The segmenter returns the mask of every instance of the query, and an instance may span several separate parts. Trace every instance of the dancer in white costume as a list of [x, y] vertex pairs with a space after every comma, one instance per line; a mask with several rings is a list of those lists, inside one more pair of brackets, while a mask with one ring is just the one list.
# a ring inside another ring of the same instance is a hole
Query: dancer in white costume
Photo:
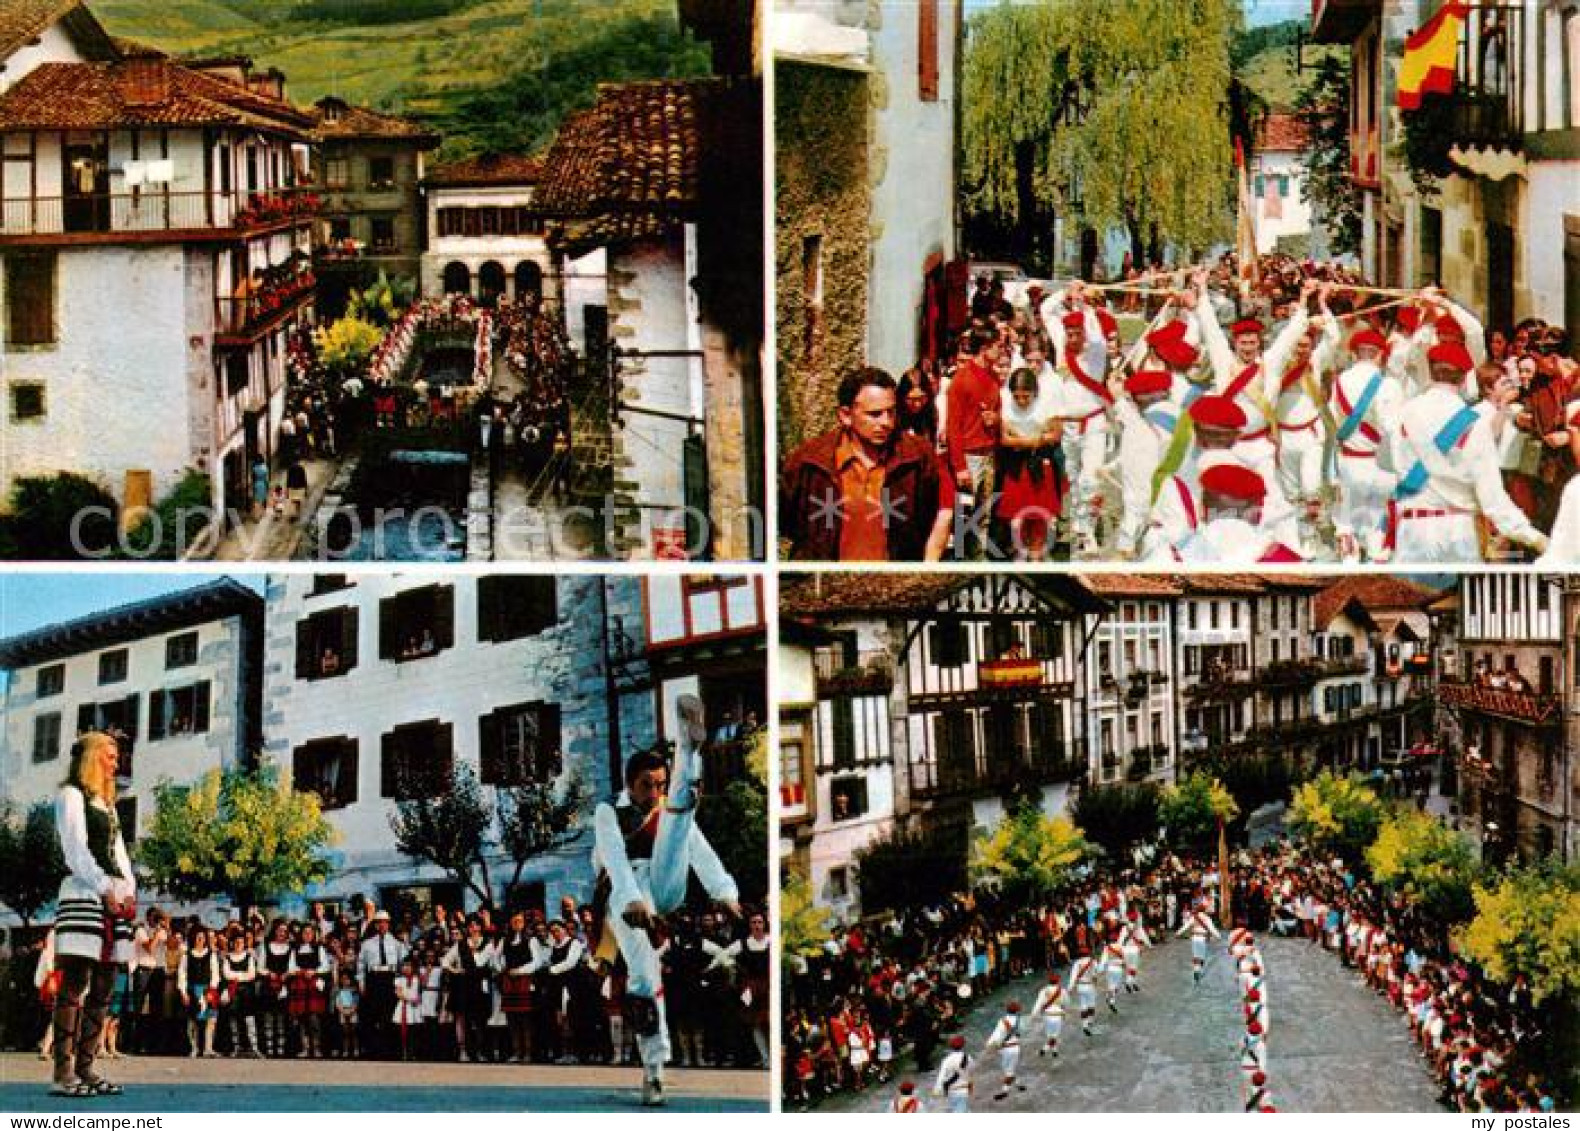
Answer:
[[1212, 918], [1205, 909], [1197, 908], [1188, 913], [1183, 924], [1177, 933], [1177, 937], [1184, 937], [1187, 933], [1191, 937], [1193, 982], [1199, 983], [1202, 977], [1208, 950], [1208, 937], [1215, 939], [1221, 936]]
[[1059, 974], [1049, 974], [1049, 983], [1040, 990], [1033, 1006], [1033, 1014], [1043, 1018], [1045, 1043], [1039, 1051], [1039, 1057], [1050, 1053], [1056, 1058], [1059, 1054], [1059, 1044], [1064, 1018], [1066, 996]]
[[987, 1043], [988, 1050], [998, 1050], [1002, 1083], [994, 1096], [994, 1100], [1004, 1100], [1012, 1090], [1026, 1091], [1025, 1085], [1018, 1085], [1016, 1080], [1021, 1049], [1021, 1007], [1018, 1001], [1010, 1001], [1006, 1008], [1006, 1012], [996, 1025]]
[[663, 1069], [670, 1052], [659, 957], [650, 933], [659, 918], [684, 904], [689, 876], [693, 871], [707, 894], [732, 914], [739, 914], [737, 886], [694, 820], [702, 771], [700, 748], [706, 737], [701, 701], [687, 694], [677, 701], [680, 732], [672, 778], [661, 754], [652, 751], [633, 756], [625, 768], [626, 789], [614, 803], [601, 803], [596, 810], [594, 859], [604, 910], [604, 937], [598, 957], [610, 961], [616, 946], [628, 969], [627, 1016], [637, 1035], [637, 1046], [644, 1070], [642, 1100], [648, 1107], [663, 1104]]

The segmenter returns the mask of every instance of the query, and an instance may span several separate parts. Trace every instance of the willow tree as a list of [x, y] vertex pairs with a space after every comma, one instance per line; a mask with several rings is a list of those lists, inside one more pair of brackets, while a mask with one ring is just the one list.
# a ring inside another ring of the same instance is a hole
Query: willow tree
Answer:
[[1086, 221], [1099, 228], [1123, 225], [1138, 261], [1168, 241], [1199, 250], [1228, 233], [1232, 170], [1228, 99], [1232, 79], [1230, 43], [1242, 17], [1234, 0], [1053, 0], [1056, 40], [1065, 47], [1067, 68], [1090, 102], [1079, 122], [1054, 134], [1046, 191], [1078, 194]]
[[1053, 3], [1004, 3], [972, 17], [962, 72], [962, 167], [966, 204], [969, 211], [1010, 227], [1016, 255], [1028, 255], [1033, 247], [1039, 218], [1060, 203], [1047, 162], [1070, 87], [1067, 57]]

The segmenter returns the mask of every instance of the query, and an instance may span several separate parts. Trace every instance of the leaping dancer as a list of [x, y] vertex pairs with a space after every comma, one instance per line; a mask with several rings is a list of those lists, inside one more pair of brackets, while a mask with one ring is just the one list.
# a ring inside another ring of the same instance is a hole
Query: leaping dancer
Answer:
[[1016, 1079], [1020, 1054], [1021, 1006], [1018, 1001], [1009, 1001], [1005, 1015], [999, 1020], [987, 1042], [988, 1050], [998, 1050], [1002, 1080], [1000, 1088], [993, 1098], [996, 1102], [1005, 1099], [1012, 1090], [1026, 1091], [1025, 1085], [1017, 1085]]
[[634, 754], [625, 767], [625, 790], [614, 803], [600, 803], [595, 814], [594, 868], [598, 875], [597, 905], [603, 909], [603, 939], [598, 951], [601, 960], [612, 961], [617, 951], [627, 966], [626, 1008], [644, 1071], [642, 1101], [646, 1107], [664, 1104], [663, 1071], [670, 1052], [660, 963], [653, 936], [661, 917], [678, 909], [685, 901], [689, 876], [693, 871], [709, 896], [732, 914], [739, 914], [737, 885], [695, 822], [702, 768], [701, 747], [706, 738], [702, 702], [694, 696], [682, 695], [677, 702], [680, 731], [672, 774], [661, 751]]
[[1211, 916], [1199, 906], [1188, 913], [1184, 923], [1176, 933], [1178, 938], [1189, 934], [1191, 938], [1193, 982], [1199, 984], [1202, 978], [1208, 951], [1208, 937], [1215, 939], [1220, 938], [1220, 933]]

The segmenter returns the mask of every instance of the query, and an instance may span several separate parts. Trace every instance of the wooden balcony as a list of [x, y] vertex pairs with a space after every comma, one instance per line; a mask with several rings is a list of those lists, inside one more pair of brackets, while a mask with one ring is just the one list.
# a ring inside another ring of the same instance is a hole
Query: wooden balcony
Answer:
[[313, 271], [301, 271], [283, 283], [264, 287], [254, 294], [241, 298], [228, 297], [216, 299], [216, 334], [223, 344], [250, 342], [296, 312], [313, 296], [316, 283]]
[[1522, 3], [1484, 3], [1471, 9], [1460, 37], [1454, 91], [1448, 98], [1452, 135], [1457, 144], [1472, 148], [1519, 149], [1524, 130], [1522, 101], [1525, 35], [1525, 13]]
[[847, 662], [832, 649], [817, 652], [814, 662], [817, 694], [821, 700], [838, 696], [875, 696], [890, 694], [894, 681], [894, 667], [892, 655], [886, 651], [872, 650], [860, 653], [854, 663]]
[[1562, 698], [1557, 695], [1495, 688], [1487, 685], [1444, 680], [1438, 686], [1438, 699], [1445, 705], [1535, 727], [1558, 727], [1562, 725]]
[[158, 243], [172, 241], [229, 240], [294, 227], [311, 221], [319, 213], [319, 197], [309, 189], [295, 188], [256, 193], [166, 192], [152, 188], [132, 192], [44, 197], [7, 197], [0, 201], [0, 244]]

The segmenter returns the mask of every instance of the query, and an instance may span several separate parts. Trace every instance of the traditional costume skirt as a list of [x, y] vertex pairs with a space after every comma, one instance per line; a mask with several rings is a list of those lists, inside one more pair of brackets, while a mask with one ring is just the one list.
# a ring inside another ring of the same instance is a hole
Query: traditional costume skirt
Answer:
[[288, 983], [288, 1013], [294, 1017], [321, 1015], [327, 1012], [329, 1003], [329, 978], [321, 971], [299, 971], [290, 976]]
[[532, 980], [530, 975], [505, 973], [501, 978], [502, 1009], [507, 1013], [530, 1013], [533, 1007], [532, 994]]

